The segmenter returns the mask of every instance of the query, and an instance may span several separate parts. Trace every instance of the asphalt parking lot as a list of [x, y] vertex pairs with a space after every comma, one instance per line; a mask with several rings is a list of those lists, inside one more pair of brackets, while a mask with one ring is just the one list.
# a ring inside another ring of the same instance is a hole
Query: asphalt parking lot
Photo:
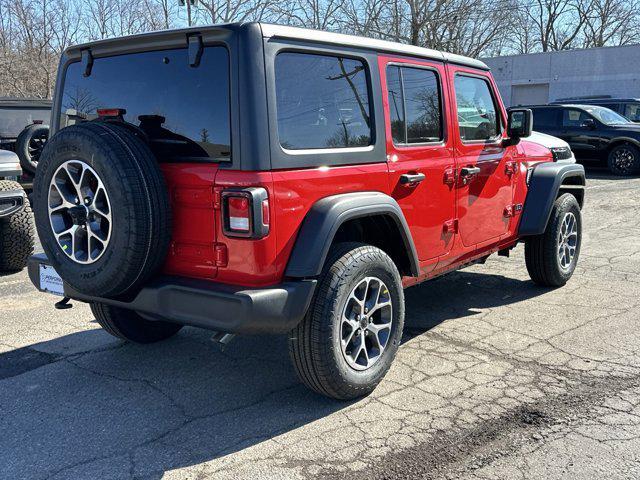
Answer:
[[351, 478], [466, 478], [489, 479], [520, 478], [640, 478], [640, 273], [640, 179], [620, 179], [589, 170], [584, 223], [584, 244], [577, 272], [566, 288], [552, 290], [536, 287], [527, 277], [521, 245], [509, 259], [493, 257], [486, 263], [407, 290], [406, 334], [395, 363], [382, 385], [368, 399], [342, 404], [313, 395], [297, 382], [287, 356], [284, 337], [238, 337], [224, 352], [209, 340], [209, 332], [186, 328], [170, 341], [150, 346], [125, 345], [100, 330], [84, 304], [62, 312], [53, 308], [54, 297], [34, 292], [25, 272], [0, 278], [0, 478], [24, 479], [125, 478], [164, 479]]

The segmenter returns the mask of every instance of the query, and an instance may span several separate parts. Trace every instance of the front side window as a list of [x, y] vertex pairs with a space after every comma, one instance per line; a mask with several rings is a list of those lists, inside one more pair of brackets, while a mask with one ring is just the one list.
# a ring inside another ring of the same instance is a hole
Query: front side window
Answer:
[[634, 122], [640, 122], [640, 104], [629, 104], [625, 105], [625, 117]]
[[275, 77], [278, 131], [281, 147], [291, 150], [360, 147], [371, 145], [372, 137], [372, 124], [370, 112], [370, 96], [365, 65], [359, 60], [332, 56], [286, 52], [277, 55], [275, 62]]
[[441, 101], [438, 76], [433, 70], [411, 67], [390, 66], [387, 71], [388, 89], [388, 98], [393, 140], [395, 144], [417, 144], [441, 141], [443, 137]]
[[567, 127], [576, 128], [580, 127], [585, 121], [593, 118], [588, 114], [582, 110], [570, 109], [565, 109], [563, 112], [563, 118], [562, 123], [563, 127]]
[[493, 139], [500, 134], [500, 120], [491, 91], [489, 83], [481, 78], [457, 75], [454, 82], [456, 94], [457, 112], [461, 140], [469, 141], [480, 140], [484, 141]]

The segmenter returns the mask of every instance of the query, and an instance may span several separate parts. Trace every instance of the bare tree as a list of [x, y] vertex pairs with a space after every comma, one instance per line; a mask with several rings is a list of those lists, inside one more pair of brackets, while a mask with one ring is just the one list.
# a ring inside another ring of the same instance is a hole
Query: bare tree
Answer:
[[636, 43], [640, 41], [640, 2], [636, 0], [583, 0], [578, 6], [585, 18], [585, 22], [582, 34], [582, 46], [585, 48]]

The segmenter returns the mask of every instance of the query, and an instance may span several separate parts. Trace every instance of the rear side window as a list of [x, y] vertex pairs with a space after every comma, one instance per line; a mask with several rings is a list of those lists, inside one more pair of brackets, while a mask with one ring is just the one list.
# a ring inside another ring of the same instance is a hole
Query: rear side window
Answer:
[[558, 126], [558, 115], [559, 109], [545, 108], [540, 109], [533, 109], [533, 129], [540, 128], [544, 129], [547, 128], [553, 128]]
[[488, 82], [481, 78], [457, 75], [454, 82], [456, 95], [457, 113], [461, 139], [469, 141], [494, 139], [500, 132], [500, 125], [495, 102]]
[[359, 60], [332, 56], [286, 52], [277, 55], [275, 62], [275, 77], [278, 131], [281, 147], [291, 150], [360, 147], [371, 145], [372, 133], [370, 111], [370, 95], [365, 65]]
[[221, 46], [211, 46], [204, 49], [199, 66], [195, 68], [190, 67], [187, 49], [177, 49], [120, 55], [95, 59], [90, 76], [85, 77], [81, 63], [73, 63], [68, 66], [64, 83], [61, 112], [61, 128], [79, 121], [96, 119], [98, 108], [127, 110], [123, 117], [125, 121], [142, 129], [150, 139], [151, 147], [158, 159], [167, 161], [196, 159], [231, 160], [229, 70], [229, 57], [227, 49]]
[[409, 67], [390, 66], [387, 71], [388, 95], [392, 134], [394, 144], [417, 144], [441, 141], [443, 137], [441, 98], [438, 76], [436, 72], [428, 69]]

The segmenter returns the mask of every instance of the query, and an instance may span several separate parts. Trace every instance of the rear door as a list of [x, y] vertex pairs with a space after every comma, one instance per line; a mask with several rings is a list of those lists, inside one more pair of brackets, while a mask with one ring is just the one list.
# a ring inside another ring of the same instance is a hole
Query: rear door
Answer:
[[455, 165], [451, 136], [448, 131], [451, 121], [444, 106], [449, 103], [449, 95], [442, 82], [447, 79], [444, 64], [436, 62], [412, 60], [389, 57], [380, 57], [379, 62], [383, 92], [385, 114], [387, 155], [392, 196], [397, 200], [406, 217], [421, 261], [434, 259], [449, 252], [454, 241], [455, 193], [454, 183]]
[[503, 132], [506, 122], [501, 104], [498, 100], [497, 90], [488, 73], [462, 67], [448, 66], [451, 89], [452, 87], [452, 110], [455, 115], [457, 171], [457, 209], [459, 234], [464, 246], [469, 247], [496, 241], [509, 230], [509, 218], [505, 216], [506, 209], [512, 205], [512, 176], [517, 169], [514, 159], [515, 147], [503, 147]]

